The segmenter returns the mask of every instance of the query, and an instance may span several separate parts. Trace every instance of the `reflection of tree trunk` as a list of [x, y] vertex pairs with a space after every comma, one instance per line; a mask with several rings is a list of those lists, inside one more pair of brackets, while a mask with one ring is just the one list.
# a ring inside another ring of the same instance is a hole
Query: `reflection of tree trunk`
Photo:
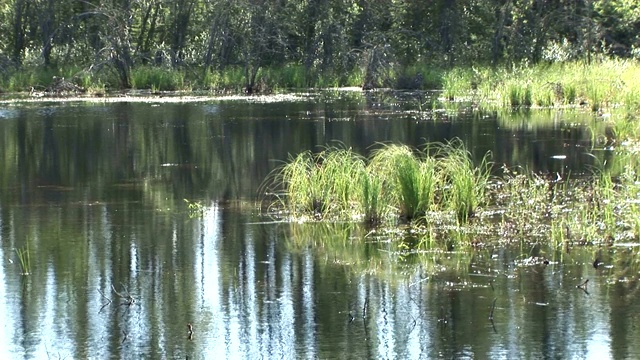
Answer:
[[42, 155], [41, 169], [39, 171], [43, 179], [45, 185], [56, 185], [61, 184], [60, 170], [66, 167], [62, 166], [67, 164], [60, 164], [60, 158], [58, 152], [56, 137], [54, 133], [53, 119], [52, 115], [47, 115], [44, 120], [43, 128]]

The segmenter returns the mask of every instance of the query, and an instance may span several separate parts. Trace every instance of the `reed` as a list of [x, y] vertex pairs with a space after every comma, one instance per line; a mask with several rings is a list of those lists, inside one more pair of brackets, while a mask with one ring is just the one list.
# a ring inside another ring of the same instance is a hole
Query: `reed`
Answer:
[[[310, 214], [317, 218], [323, 218], [329, 215], [336, 217], [349, 217], [357, 206], [363, 192], [360, 188], [363, 182], [365, 167], [364, 159], [349, 149], [330, 147], [317, 154], [306, 152], [290, 159], [289, 163], [285, 164], [280, 171], [280, 175], [275, 178], [281, 181], [286, 192], [286, 201], [282, 204], [295, 217], [305, 214]], [[368, 194], [369, 206], [373, 201], [374, 194]], [[369, 190], [373, 190], [372, 186]]]
[[401, 217], [411, 220], [425, 215], [432, 205], [435, 186], [435, 171], [434, 160], [427, 158], [422, 161], [418, 160], [414, 155], [408, 155], [397, 158], [395, 163], [396, 169], [396, 182], [400, 201]]
[[456, 68], [446, 72], [442, 77], [442, 81], [443, 95], [445, 99], [452, 101], [462, 96], [468, 96], [471, 91], [475, 86], [471, 78], [471, 72], [467, 69]]

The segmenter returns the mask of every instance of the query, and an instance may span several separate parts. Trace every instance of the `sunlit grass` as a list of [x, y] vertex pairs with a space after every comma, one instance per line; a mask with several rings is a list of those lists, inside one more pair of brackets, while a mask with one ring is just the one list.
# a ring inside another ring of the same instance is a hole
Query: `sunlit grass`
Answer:
[[459, 140], [444, 144], [428, 144], [423, 151], [402, 145], [385, 145], [373, 152], [370, 158], [366, 159], [346, 149], [331, 147], [317, 153], [305, 152], [291, 158], [272, 179], [286, 193], [277, 200], [279, 205], [294, 218], [304, 218], [345, 220], [364, 219], [369, 223], [380, 223], [385, 220], [402, 219], [409, 222], [418, 219], [424, 219], [429, 212], [436, 211], [444, 213], [452, 212], [458, 221], [465, 222], [473, 215], [478, 206], [486, 202], [484, 189], [488, 184], [490, 164], [486, 156], [478, 167], [473, 165], [469, 153]]
[[469, 68], [458, 68], [446, 71], [443, 77], [442, 87], [446, 98], [482, 94], [477, 99], [487, 102], [496, 102], [508, 107], [525, 107], [529, 106], [550, 107], [582, 104], [594, 111], [624, 104], [635, 106], [640, 102], [635, 96], [640, 90], [640, 64], [631, 60], [607, 59], [589, 63], [581, 61], [533, 65], [524, 64], [506, 68], [475, 67]]

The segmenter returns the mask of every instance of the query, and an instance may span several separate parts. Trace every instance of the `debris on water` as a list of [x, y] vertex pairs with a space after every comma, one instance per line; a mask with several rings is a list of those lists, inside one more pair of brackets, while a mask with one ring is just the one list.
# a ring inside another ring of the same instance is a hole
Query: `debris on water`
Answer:
[[542, 264], [547, 265], [550, 263], [546, 258], [542, 257], [536, 257], [532, 256], [521, 260], [515, 260], [514, 262], [516, 266], [525, 267], [529, 266], [533, 266]]

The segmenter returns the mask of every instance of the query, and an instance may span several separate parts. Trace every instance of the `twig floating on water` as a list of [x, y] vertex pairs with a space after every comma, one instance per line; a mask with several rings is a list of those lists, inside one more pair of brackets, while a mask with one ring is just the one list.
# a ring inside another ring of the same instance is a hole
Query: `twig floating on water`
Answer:
[[106, 306], [110, 304], [111, 304], [112, 300], [107, 297], [106, 296], [99, 288], [98, 290], [102, 297], [103, 298], [107, 301], [106, 302], [105, 304], [104, 302], [100, 309], [101, 310]]

